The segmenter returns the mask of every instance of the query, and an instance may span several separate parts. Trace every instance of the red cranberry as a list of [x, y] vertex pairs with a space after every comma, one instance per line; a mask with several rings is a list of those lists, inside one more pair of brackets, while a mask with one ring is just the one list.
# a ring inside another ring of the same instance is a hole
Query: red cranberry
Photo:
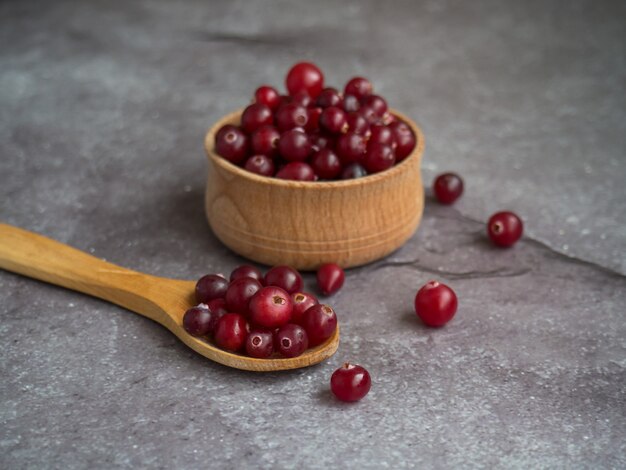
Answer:
[[338, 107], [332, 106], [323, 110], [319, 120], [320, 126], [332, 134], [336, 134], [347, 131], [348, 126], [346, 113]]
[[433, 192], [438, 201], [443, 204], [451, 204], [457, 200], [462, 195], [464, 187], [463, 182], [459, 175], [452, 173], [445, 173], [436, 177], [436, 178], [433, 184]]
[[277, 147], [280, 136], [280, 134], [276, 128], [272, 126], [263, 126], [256, 130], [251, 137], [251, 144], [253, 153], [257, 155], [265, 155], [272, 158], [277, 152]]
[[342, 367], [336, 370], [331, 377], [331, 392], [340, 400], [346, 402], [354, 402], [358, 401], [367, 395], [371, 387], [371, 377], [367, 370], [361, 366], [349, 363], [345, 363]]
[[255, 102], [263, 104], [267, 106], [272, 110], [276, 109], [280, 103], [280, 96], [277, 90], [270, 86], [260, 86], [255, 92]]
[[453, 290], [448, 286], [437, 281], [428, 281], [417, 293], [415, 299], [415, 310], [420, 319], [427, 325], [433, 327], [438, 327], [442, 326], [452, 319], [456, 312], [457, 308], [457, 297]]
[[219, 129], [216, 135], [215, 142], [215, 149], [218, 154], [227, 160], [236, 164], [241, 162], [248, 156], [249, 147], [248, 138], [241, 129], [232, 125], [225, 125]]
[[261, 284], [255, 279], [246, 277], [244, 278], [237, 279], [230, 283], [225, 298], [228, 309], [232, 312], [243, 314], [247, 314], [249, 302], [254, 294], [262, 288]]
[[298, 271], [288, 266], [276, 266], [270, 269], [265, 275], [265, 284], [268, 286], [277, 286], [291, 294], [302, 290], [303, 282], [301, 275]]
[[293, 294], [292, 295], [293, 308], [292, 315], [292, 323], [301, 324], [301, 322], [305, 312], [311, 307], [319, 303], [316, 297], [311, 294], [302, 292], [298, 292]]
[[351, 163], [342, 170], [341, 175], [341, 180], [349, 180], [357, 178], [361, 178], [367, 175], [367, 170], [357, 163]]
[[401, 121], [397, 121], [390, 124], [389, 127], [394, 131], [396, 144], [395, 153], [397, 162], [401, 161], [411, 153], [415, 147], [416, 143], [416, 138], [411, 129], [407, 124]]
[[275, 328], [287, 324], [291, 319], [293, 308], [293, 303], [289, 294], [284, 290], [279, 287], [273, 286], [269, 286], [261, 289], [251, 298], [248, 307], [250, 321], [254, 324], [269, 328]]
[[302, 62], [294, 65], [289, 71], [286, 77], [286, 87], [290, 95], [295, 95], [296, 93], [304, 91], [313, 98], [316, 98], [320, 93], [323, 87], [324, 81], [324, 77], [320, 69], [314, 64], [306, 62]]
[[320, 94], [317, 98], [316, 102], [317, 106], [324, 108], [331, 107], [338, 107], [342, 106], [342, 99], [340, 95], [336, 89], [332, 88], [325, 88]]
[[289, 103], [278, 108], [275, 118], [278, 129], [282, 132], [292, 129], [295, 127], [305, 127], [308, 121], [308, 114], [306, 108], [296, 103]]
[[300, 162], [291, 162], [286, 165], [277, 172], [275, 176], [277, 178], [290, 180], [305, 181], [315, 181], [315, 175], [314, 171], [311, 166], [306, 163]]
[[263, 283], [263, 276], [260, 270], [253, 266], [249, 265], [241, 265], [236, 268], [231, 272], [230, 277], [231, 282], [237, 279], [244, 278], [251, 278], [256, 280], [260, 283]]
[[492, 215], [488, 222], [487, 227], [488, 234], [493, 243], [502, 247], [509, 247], [513, 245], [521, 238], [523, 231], [523, 221], [513, 212], [504, 211]]
[[302, 317], [301, 324], [306, 331], [308, 336], [310, 346], [315, 346], [322, 343], [332, 336], [337, 326], [337, 317], [335, 312], [330, 306], [322, 304], [318, 304], [309, 308]]
[[250, 134], [259, 128], [266, 125], [273, 125], [273, 115], [271, 109], [264, 104], [258, 103], [253, 103], [244, 109], [241, 119], [241, 126], [245, 132]]
[[372, 125], [370, 128], [370, 136], [368, 142], [368, 146], [376, 144], [385, 145], [395, 148], [396, 144], [395, 139], [395, 134], [392, 129], [386, 126], [382, 125]]
[[349, 80], [345, 86], [344, 93], [347, 95], [354, 95], [357, 99], [361, 100], [366, 97], [373, 93], [373, 87], [370, 81], [365, 78], [359, 77], [354, 77]]
[[274, 348], [273, 341], [273, 334], [271, 331], [262, 329], [253, 329], [247, 336], [245, 348], [248, 355], [255, 358], [269, 358], [273, 353]]
[[367, 147], [365, 138], [361, 135], [350, 132], [340, 135], [336, 143], [336, 152], [343, 164], [347, 164], [361, 161], [365, 154]]
[[323, 149], [314, 154], [311, 160], [311, 165], [314, 171], [320, 178], [328, 180], [336, 178], [342, 170], [341, 162], [335, 153], [328, 149]]
[[291, 97], [291, 102], [296, 103], [306, 108], [307, 108], [315, 103], [314, 102], [310, 95], [307, 92], [301, 91], [292, 96]]
[[301, 326], [291, 323], [281, 327], [275, 334], [275, 346], [277, 351], [282, 355], [289, 358], [301, 355], [308, 347], [308, 340], [306, 331]]
[[196, 300], [200, 303], [207, 303], [212, 300], [218, 298], [224, 298], [228, 287], [228, 281], [221, 276], [214, 274], [209, 274], [200, 278], [197, 282], [195, 288]]
[[382, 117], [387, 111], [388, 107], [386, 101], [381, 97], [377, 95], [371, 95], [365, 97], [362, 101], [362, 105], [366, 107], [371, 107], [375, 113], [378, 117]]
[[288, 161], [303, 161], [307, 159], [311, 152], [311, 144], [307, 134], [297, 129], [291, 129], [281, 135], [278, 144], [278, 149], [281, 156]]
[[327, 135], [323, 134], [315, 134], [310, 137], [312, 144], [312, 149], [316, 152], [322, 149], [328, 148], [331, 149], [334, 147], [334, 142], [333, 138]]
[[216, 315], [217, 319], [218, 319], [225, 314], [229, 312], [226, 307], [226, 300], [221, 298], [211, 300], [207, 305], [209, 309], [212, 313]]
[[362, 135], [367, 135], [370, 129], [370, 125], [364, 117], [357, 113], [355, 112], [349, 114], [347, 118], [348, 128], [349, 132]]
[[244, 316], [236, 313], [228, 313], [220, 318], [215, 329], [214, 340], [217, 346], [222, 349], [229, 351], [236, 352], [240, 350], [244, 347], [249, 328]]
[[274, 161], [270, 158], [264, 155], [254, 155], [247, 160], [244, 166], [245, 169], [256, 174], [264, 176], [273, 176], [275, 172], [275, 168]]
[[349, 113], [358, 111], [360, 107], [360, 103], [358, 98], [353, 95], [346, 94], [343, 99], [343, 108], [345, 112]]
[[323, 109], [319, 107], [307, 108], [308, 119], [307, 124], [303, 127], [307, 133], [313, 133], [319, 131], [319, 120]]
[[395, 161], [395, 157], [393, 149], [388, 145], [374, 144], [369, 146], [362, 163], [369, 173], [379, 172], [387, 169], [394, 165]]
[[374, 108], [370, 106], [362, 106], [358, 111], [359, 114], [366, 119], [368, 123], [372, 124], [376, 123], [379, 119], [379, 117], [376, 112]]
[[217, 315], [213, 314], [207, 305], [202, 303], [191, 308], [186, 311], [183, 317], [183, 326], [186, 332], [193, 336], [206, 336], [212, 333], [215, 327], [216, 322], [219, 319]]
[[335, 263], [327, 263], [320, 266], [317, 271], [317, 283], [319, 288], [323, 295], [330, 295], [337, 291], [343, 286], [345, 277], [343, 269]]

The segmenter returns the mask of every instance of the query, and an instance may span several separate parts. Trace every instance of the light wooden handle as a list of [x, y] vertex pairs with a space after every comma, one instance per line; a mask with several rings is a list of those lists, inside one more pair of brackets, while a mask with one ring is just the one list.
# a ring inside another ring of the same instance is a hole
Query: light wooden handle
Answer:
[[162, 323], [167, 320], [163, 315], [161, 310], [148, 297], [156, 278], [109, 263], [66, 245], [37, 234], [5, 224], [0, 223], [0, 268], [97, 297], [111, 302]]

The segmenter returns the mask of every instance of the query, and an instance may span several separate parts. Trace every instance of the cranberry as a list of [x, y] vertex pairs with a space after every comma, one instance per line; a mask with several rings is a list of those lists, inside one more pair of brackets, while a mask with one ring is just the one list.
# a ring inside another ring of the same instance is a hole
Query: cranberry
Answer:
[[341, 179], [353, 179], [363, 177], [367, 175], [367, 172], [363, 166], [357, 163], [353, 163], [346, 166], [343, 170], [341, 174]]
[[280, 96], [277, 90], [270, 86], [260, 86], [255, 92], [255, 102], [263, 104], [267, 106], [272, 110], [276, 109], [280, 103]]
[[244, 109], [241, 119], [241, 126], [245, 132], [250, 134], [262, 126], [273, 124], [273, 115], [271, 109], [264, 104], [258, 103], [253, 103]]
[[319, 131], [319, 120], [322, 112], [322, 108], [318, 107], [314, 107], [312, 108], [308, 108], [307, 111], [308, 118], [307, 123], [304, 127], [305, 131], [309, 133], [313, 133]]
[[367, 370], [361, 366], [349, 363], [344, 363], [342, 367], [336, 370], [332, 375], [330, 385], [332, 393], [341, 401], [350, 402], [354, 402], [358, 401], [367, 395], [371, 387], [371, 378]]
[[388, 107], [386, 101], [381, 97], [377, 95], [371, 95], [365, 97], [362, 101], [362, 105], [366, 107], [370, 107], [375, 111], [376, 116], [381, 117], [387, 112]]
[[363, 160], [363, 164], [369, 173], [379, 172], [387, 169], [394, 165], [395, 161], [395, 157], [393, 149], [390, 146], [373, 143], [375, 144], [369, 146], [364, 159]]
[[322, 343], [332, 336], [337, 326], [337, 317], [335, 312], [330, 306], [322, 304], [317, 304], [309, 308], [302, 317], [301, 324], [307, 333], [310, 345], [314, 346]]
[[332, 106], [324, 109], [319, 119], [320, 126], [330, 133], [335, 134], [347, 131], [348, 126], [346, 113], [338, 107]]
[[193, 336], [206, 336], [212, 333], [219, 318], [217, 315], [213, 314], [207, 305], [202, 303], [193, 307], [192, 307], [186, 311], [183, 317], [183, 327], [187, 333]]
[[262, 329], [253, 329], [247, 336], [245, 347], [247, 353], [250, 357], [259, 358], [269, 358], [273, 353], [274, 348], [273, 343], [273, 334], [271, 331]]
[[322, 108], [333, 107], [340, 107], [342, 104], [342, 99], [340, 95], [336, 89], [332, 88], [325, 88], [320, 94], [317, 98], [316, 102], [317, 106]]
[[260, 283], [263, 283], [263, 276], [260, 270], [253, 266], [247, 265], [241, 265], [236, 268], [231, 272], [230, 277], [231, 282], [237, 279], [244, 278], [251, 278], [256, 280]]
[[361, 100], [366, 97], [373, 93], [373, 87], [370, 81], [365, 78], [359, 77], [354, 77], [349, 80], [345, 86], [344, 93], [347, 95], [354, 95], [357, 99]]
[[295, 127], [305, 127], [308, 121], [308, 114], [306, 108], [296, 103], [289, 103], [280, 107], [276, 113], [275, 119], [278, 129], [282, 132], [292, 129]]
[[311, 294], [302, 292], [299, 292], [292, 294], [293, 311], [292, 312], [292, 322], [297, 324], [301, 324], [302, 319], [305, 312], [311, 307], [319, 303], [316, 297]]
[[215, 148], [216, 152], [227, 160], [236, 164], [241, 162], [248, 156], [249, 147], [248, 138], [241, 129], [232, 125], [225, 125], [219, 129], [216, 135], [215, 142]]
[[419, 317], [427, 326], [438, 327], [442, 326], [452, 319], [456, 312], [457, 308], [457, 297], [453, 290], [448, 286], [437, 281], [429, 281], [417, 292], [414, 303], [416, 312]]
[[358, 113], [367, 120], [368, 123], [372, 124], [376, 123], [379, 119], [379, 117], [376, 112], [374, 108], [370, 106], [364, 106], [359, 109]]
[[335, 263], [327, 263], [320, 266], [317, 271], [317, 283], [319, 288], [323, 295], [329, 295], [339, 290], [343, 286], [345, 277], [343, 269]]
[[249, 302], [254, 294], [262, 288], [260, 282], [255, 279], [246, 277], [233, 280], [229, 286], [225, 298], [227, 307], [232, 312], [243, 314], [247, 314]]
[[262, 126], [253, 133], [251, 137], [251, 144], [253, 153], [259, 155], [264, 155], [271, 157], [275, 155], [277, 151], [277, 147], [280, 136], [280, 134], [276, 128], [272, 126]]
[[229, 312], [226, 307], [226, 300], [221, 298], [211, 300], [207, 305], [209, 309], [212, 313], [216, 315], [217, 319], [218, 319], [225, 314]]
[[334, 142], [333, 138], [327, 135], [323, 134], [315, 134], [311, 136], [312, 148], [315, 152], [320, 150], [326, 148], [332, 149], [334, 146]]
[[346, 94], [343, 99], [343, 108], [345, 112], [349, 113], [358, 111], [360, 107], [360, 103], [358, 98], [353, 95]]
[[394, 131], [395, 135], [396, 146], [395, 151], [397, 162], [401, 161], [411, 153], [415, 147], [416, 143], [416, 138], [411, 129], [407, 124], [401, 121], [397, 121], [390, 124], [389, 127]]
[[290, 95], [295, 95], [296, 93], [304, 91], [313, 98], [316, 98], [320, 93], [323, 87], [324, 77], [320, 69], [314, 64], [306, 62], [302, 62], [294, 65], [289, 71], [286, 77], [286, 87]]
[[348, 130], [353, 133], [363, 135], [367, 135], [369, 131], [370, 125], [366, 119], [361, 115], [355, 112], [348, 114], [347, 120], [348, 126]]
[[347, 164], [361, 161], [365, 154], [367, 147], [365, 138], [361, 135], [356, 134], [352, 132], [345, 133], [347, 134], [343, 134], [337, 139], [335, 151], [341, 160], [343, 164]]
[[463, 182], [460, 176], [454, 173], [445, 173], [436, 177], [436, 178], [433, 184], [433, 192], [438, 201], [443, 204], [451, 204], [457, 200], [462, 195], [464, 187]]
[[306, 108], [307, 108], [315, 103], [314, 102], [310, 95], [306, 92], [305, 91], [301, 91], [292, 96], [291, 97], [291, 102], [296, 103]]
[[245, 169], [256, 174], [264, 176], [273, 176], [275, 172], [275, 168], [274, 161], [270, 158], [264, 155], [254, 155], [247, 160], [244, 166]]
[[277, 172], [275, 176], [277, 178], [290, 180], [307, 181], [315, 181], [315, 175], [314, 171], [311, 166], [306, 163], [300, 162], [291, 162], [286, 165]]
[[291, 294], [302, 290], [303, 282], [301, 275], [298, 271], [288, 266], [280, 265], [282, 266], [276, 266], [270, 269], [265, 275], [265, 284], [268, 286], [277, 286]]
[[200, 303], [207, 303], [212, 300], [218, 298], [224, 298], [228, 287], [228, 281], [220, 275], [213, 274], [209, 274], [200, 278], [197, 282], [195, 288], [195, 292], [196, 300]]
[[378, 125], [372, 125], [370, 128], [371, 133], [368, 142], [368, 147], [375, 144], [386, 145], [395, 148], [396, 144], [395, 139], [395, 134], [392, 129], [386, 126], [376, 124]]
[[290, 321], [293, 309], [293, 303], [289, 294], [284, 290], [279, 287], [273, 286], [269, 286], [261, 289], [251, 298], [248, 307], [250, 321], [254, 324], [269, 328], [274, 328], [282, 326]]
[[503, 211], [505, 212], [499, 212], [491, 216], [488, 222], [487, 227], [488, 234], [493, 243], [502, 247], [509, 247], [513, 245], [521, 238], [523, 231], [523, 221], [513, 212]]
[[278, 143], [278, 149], [281, 156], [288, 161], [303, 161], [307, 159], [311, 152], [311, 144], [307, 134], [296, 128], [297, 129], [292, 129], [282, 134]]
[[220, 318], [215, 329], [214, 340], [217, 346], [222, 349], [234, 352], [241, 350], [245, 344], [249, 328], [244, 316], [237, 313], [228, 313]]
[[311, 160], [311, 165], [315, 173], [322, 179], [333, 179], [338, 176], [342, 169], [341, 162], [335, 153], [328, 149], [323, 149], [314, 154]]
[[308, 340], [306, 331], [301, 326], [291, 323], [281, 327], [275, 334], [275, 347], [280, 354], [286, 357], [296, 357], [302, 354], [308, 347]]

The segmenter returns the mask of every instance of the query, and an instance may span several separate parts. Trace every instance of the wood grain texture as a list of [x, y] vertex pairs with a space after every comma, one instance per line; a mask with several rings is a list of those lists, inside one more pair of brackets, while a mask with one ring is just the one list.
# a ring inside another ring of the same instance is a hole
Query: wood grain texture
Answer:
[[173, 333], [188, 346], [205, 357], [227, 366], [250, 371], [273, 371], [300, 368], [321, 362], [335, 353], [339, 342], [339, 327], [329, 340], [295, 358], [257, 359], [223, 351], [203, 340], [191, 336], [182, 328], [182, 319], [185, 311], [195, 303], [195, 282], [158, 277], [134, 271], [106, 262], [81, 251], [45, 237], [0, 222], [0, 268], [97, 297], [113, 303], [158, 322]]
[[422, 132], [413, 121], [397, 112], [393, 112], [411, 127], [417, 138], [416, 148], [404, 161], [388, 170], [359, 179], [327, 182], [304, 182], [283, 180], [256, 175], [232, 164], [214, 152], [215, 134], [224, 124], [239, 124], [241, 109], [220, 119], [205, 135], [205, 148], [209, 161], [209, 171], [205, 198], [207, 219], [215, 234], [224, 244], [242, 256], [267, 265], [287, 264], [301, 270], [313, 270], [323, 263], [334, 262], [346, 268], [362, 265], [382, 258], [400, 247], [415, 231], [420, 221], [424, 205], [424, 193], [420, 170], [421, 157], [424, 150], [424, 138]]

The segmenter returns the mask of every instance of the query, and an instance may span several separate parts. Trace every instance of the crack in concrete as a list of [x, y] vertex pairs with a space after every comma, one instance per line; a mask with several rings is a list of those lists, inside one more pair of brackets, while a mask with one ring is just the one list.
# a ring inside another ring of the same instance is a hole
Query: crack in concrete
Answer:
[[478, 279], [502, 277], [515, 277], [524, 275], [532, 270], [527, 268], [512, 271], [504, 268], [482, 271], [475, 270], [462, 272], [442, 270], [425, 265], [419, 264], [419, 259], [405, 261], [384, 261], [374, 266], [372, 271], [376, 271], [392, 267], [408, 267], [419, 271], [442, 276], [452, 280], [465, 279]]

